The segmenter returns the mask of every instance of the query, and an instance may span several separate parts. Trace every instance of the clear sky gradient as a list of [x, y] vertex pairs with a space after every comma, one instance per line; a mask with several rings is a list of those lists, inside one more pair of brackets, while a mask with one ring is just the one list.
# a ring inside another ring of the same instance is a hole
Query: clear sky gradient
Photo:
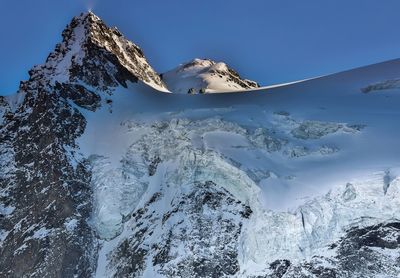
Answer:
[[90, 1], [76, 0], [0, 0], [0, 32], [1, 37], [0, 66], [0, 94], [8, 94], [16, 91], [20, 80], [27, 79], [27, 72], [33, 65], [43, 63], [48, 54], [61, 39], [61, 32], [72, 17], [90, 8], [109, 25], [117, 26], [125, 36], [140, 46], [148, 59], [158, 72], [163, 72], [195, 57], [212, 59], [225, 62], [247, 78], [255, 80], [264, 85], [301, 79], [330, 73], [400, 57], [400, 15], [400, 1], [396, 0], [338, 0], [334, 1], [306, 0], [302, 1], [296, 0], [201, 0], [94, 0]]

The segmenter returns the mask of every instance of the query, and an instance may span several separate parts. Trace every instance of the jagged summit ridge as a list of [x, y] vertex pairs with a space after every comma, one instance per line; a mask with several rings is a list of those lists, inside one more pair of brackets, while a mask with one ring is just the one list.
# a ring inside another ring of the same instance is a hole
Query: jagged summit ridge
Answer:
[[30, 77], [34, 79], [46, 79], [50, 81], [50, 84], [70, 82], [83, 82], [90, 86], [104, 90], [110, 87], [115, 87], [119, 85], [126, 87], [126, 81], [136, 82], [139, 80], [158, 90], [168, 91], [159, 76], [147, 61], [141, 49], [122, 35], [117, 28], [110, 28], [97, 16], [91, 12], [87, 12], [73, 18], [62, 33], [63, 39], [61, 43], [57, 44], [55, 49], [48, 57], [45, 64], [34, 67], [30, 72]]
[[197, 58], [185, 63], [184, 63], [173, 69], [167, 72], [162, 74], [162, 78], [172, 92], [183, 93], [205, 93], [224, 92], [237, 91], [256, 88], [259, 87], [258, 83], [254, 81], [242, 78], [236, 71], [232, 69], [226, 64], [222, 62], [216, 62], [210, 59], [201, 59]]
[[[242, 91], [259, 87], [258, 83], [241, 77], [237, 72], [222, 62], [216, 62], [209, 59], [194, 59], [175, 68], [163, 74], [158, 74], [148, 62], [141, 48], [123, 36], [121, 32], [115, 27], [109, 27], [96, 15], [92, 12], [87, 12], [74, 17], [62, 32], [62, 41], [56, 45], [55, 50], [49, 54], [44, 64], [36, 66], [29, 71], [30, 81], [38, 82], [44, 86], [49, 85], [53, 86], [59, 83], [76, 83], [88, 86], [96, 90], [107, 91], [118, 86], [127, 87], [127, 80], [134, 83], [140, 81], [159, 91], [179, 93], [214, 93], [238, 91]], [[30, 86], [26, 84], [21, 86], [20, 91], [24, 91]]]

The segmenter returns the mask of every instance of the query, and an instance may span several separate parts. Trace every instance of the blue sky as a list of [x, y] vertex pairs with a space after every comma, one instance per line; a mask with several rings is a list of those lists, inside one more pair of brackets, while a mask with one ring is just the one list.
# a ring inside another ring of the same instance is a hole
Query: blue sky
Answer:
[[331, 1], [309, 0], [300, 1], [296, 0], [241, 0], [204, 0], [200, 1], [188, 0], [145, 0], [94, 0], [90, 1], [76, 0], [0, 0], [1, 47], [0, 56], [0, 94], [7, 94], [16, 91], [20, 80], [27, 79], [27, 72], [33, 65], [43, 63], [48, 54], [61, 39], [61, 32], [72, 17], [90, 8], [109, 25], [117, 26], [125, 36], [140, 46], [148, 59], [158, 72], [163, 72], [183, 62], [196, 57], [224, 61], [247, 78], [255, 80], [264, 85], [306, 78], [326, 74], [386, 60], [400, 58], [400, 38], [398, 29], [400, 25], [400, 0], [368, 0], [358, 1], [341, 0]]

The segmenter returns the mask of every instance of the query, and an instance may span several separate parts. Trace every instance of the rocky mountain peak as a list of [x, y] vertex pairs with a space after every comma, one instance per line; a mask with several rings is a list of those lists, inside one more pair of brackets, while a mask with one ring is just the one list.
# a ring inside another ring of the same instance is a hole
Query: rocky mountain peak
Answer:
[[142, 50], [136, 45], [127, 39], [119, 32], [117, 28], [110, 28], [97, 16], [92, 12], [87, 12], [73, 18], [62, 33], [62, 42], [56, 45], [55, 49], [48, 57], [45, 64], [34, 67], [30, 72], [31, 79], [41, 80], [46, 79], [50, 84], [72, 82], [83, 82], [92, 87], [104, 90], [121, 85], [127, 87], [126, 81], [136, 82], [141, 81], [154, 88], [163, 91], [168, 91], [159, 76], [147, 61]]

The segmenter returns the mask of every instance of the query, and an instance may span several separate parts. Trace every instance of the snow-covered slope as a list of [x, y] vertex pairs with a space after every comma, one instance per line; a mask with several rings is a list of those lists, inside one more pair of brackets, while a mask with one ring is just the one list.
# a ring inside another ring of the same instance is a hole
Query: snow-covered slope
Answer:
[[[396, 262], [400, 232], [398, 228], [398, 206], [399, 146], [397, 142], [400, 94], [397, 89], [384, 90], [379, 94], [363, 94], [362, 89], [369, 85], [395, 78], [400, 68], [400, 60], [396, 60], [290, 85], [235, 94], [214, 94], [193, 96], [179, 95], [162, 95], [133, 86], [117, 90], [110, 98], [112, 102], [94, 113], [82, 111], [88, 121], [87, 131], [78, 139], [84, 158], [96, 153], [93, 173], [104, 178], [93, 181], [100, 195], [94, 200], [95, 212], [93, 218], [102, 239], [97, 272], [97, 277], [122, 276], [134, 272], [146, 277], [162, 276], [197, 277], [232, 275], [247, 277], [262, 275], [276, 277], [304, 277], [335, 274], [339, 277], [374, 277], [379, 274], [397, 275], [399, 271]], [[379, 261], [381, 268], [368, 268], [360, 261], [355, 261], [354, 255], [370, 262]], [[377, 242], [370, 243], [370, 239], [358, 242], [358, 233], [365, 234], [372, 233]], [[233, 209], [224, 198], [232, 198], [239, 205]], [[224, 223], [231, 223], [231, 232], [224, 231]], [[248, 215], [244, 218], [242, 205], [249, 207]], [[186, 197], [194, 195], [196, 191], [201, 201]], [[95, 140], [100, 129], [100, 134], [112, 134]], [[131, 264], [137, 260], [141, 262], [132, 269]], [[360, 250], [352, 245], [363, 246], [368, 249]]]
[[225, 63], [219, 62], [218, 63], [208, 59], [195, 59], [187, 63], [181, 65], [176, 68], [162, 74], [162, 78], [172, 92], [177, 93], [193, 94], [202, 93], [212, 93], [236, 91], [240, 91], [246, 89], [250, 89], [260, 87], [257, 83], [253, 81], [241, 78], [238, 73], [228, 67]]
[[[167, 88], [150, 67], [145, 66], [135, 50], [125, 52], [118, 46], [123, 39], [90, 12], [74, 19], [64, 32], [63, 41], [49, 57], [45, 66], [37, 66], [15, 96], [0, 98], [0, 276], [11, 277], [337, 277], [398, 277], [400, 273], [399, 257], [400, 245], [400, 171], [399, 118], [400, 90], [396, 84], [400, 74], [400, 59], [282, 86], [262, 88], [250, 85], [237, 93], [193, 95], [160, 93]], [[182, 88], [199, 77], [199, 71], [195, 71]], [[213, 87], [217, 90], [227, 91], [226, 87]]]

